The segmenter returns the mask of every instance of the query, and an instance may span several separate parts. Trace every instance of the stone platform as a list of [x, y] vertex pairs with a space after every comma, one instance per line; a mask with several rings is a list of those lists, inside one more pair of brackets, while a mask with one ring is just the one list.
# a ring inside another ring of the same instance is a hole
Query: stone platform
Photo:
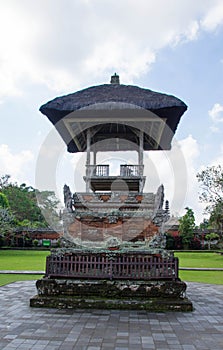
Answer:
[[30, 299], [30, 306], [34, 307], [65, 308], [71, 308], [76, 309], [80, 308], [89, 309], [109, 309], [132, 310], [143, 310], [160, 312], [167, 311], [193, 311], [192, 301], [185, 297], [186, 284], [180, 280], [174, 281], [143, 281], [115, 280], [111, 281], [107, 280], [88, 280], [60, 279], [44, 278], [36, 282], [38, 295]]

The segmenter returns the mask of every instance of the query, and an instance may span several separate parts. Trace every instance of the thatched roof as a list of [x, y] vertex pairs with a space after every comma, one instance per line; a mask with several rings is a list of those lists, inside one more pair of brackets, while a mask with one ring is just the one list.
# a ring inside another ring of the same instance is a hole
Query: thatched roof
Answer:
[[40, 107], [40, 111], [44, 114], [54, 123], [71, 112], [94, 104], [110, 102], [121, 102], [135, 105], [148, 110], [152, 111], [158, 115], [161, 114], [161, 110], [171, 108], [172, 110], [172, 118], [178, 117], [186, 111], [187, 107], [184, 102], [174, 96], [152, 91], [152, 90], [141, 88], [137, 86], [117, 84], [104, 84], [101, 85], [90, 87], [77, 92], [56, 98]]
[[[61, 121], [64, 117], [73, 112], [81, 110], [91, 106], [91, 109], [97, 109], [98, 104], [106, 103], [111, 105], [113, 103], [131, 105], [136, 108], [141, 108], [152, 112], [159, 117], [165, 119], [167, 125], [174, 134], [181, 117], [187, 108], [186, 104], [182, 101], [174, 96], [155, 92], [151, 90], [130, 85], [116, 84], [104, 84], [101, 85], [90, 87], [65, 96], [58, 97], [41, 106], [40, 110], [56, 127], [68, 146], [68, 151], [73, 152], [77, 152], [81, 149], [78, 150], [73, 140], [68, 144], [68, 139], [70, 139], [69, 131], [62, 124], [58, 127], [57, 123]], [[145, 145], [145, 149], [153, 149], [150, 147]], [[166, 149], [169, 147], [171, 140], [169, 140]], [[108, 123], [112, 123], [112, 120], [108, 118]]]

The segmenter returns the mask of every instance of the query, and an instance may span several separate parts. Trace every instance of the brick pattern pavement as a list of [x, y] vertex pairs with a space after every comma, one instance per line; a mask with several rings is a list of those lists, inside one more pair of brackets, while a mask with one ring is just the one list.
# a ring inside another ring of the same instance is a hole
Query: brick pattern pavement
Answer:
[[92, 310], [75, 310], [37, 309], [29, 307], [29, 298], [36, 294], [35, 281], [27, 281], [23, 282], [17, 282], [0, 288], [0, 350], [70, 350], [74, 349], [81, 350], [135, 350], [148, 349], [165, 350], [169, 349], [196, 350], [223, 350], [223, 285], [210, 285], [195, 283], [188, 283], [188, 295], [195, 307], [195, 311], [190, 313], [151, 313], [144, 311]]

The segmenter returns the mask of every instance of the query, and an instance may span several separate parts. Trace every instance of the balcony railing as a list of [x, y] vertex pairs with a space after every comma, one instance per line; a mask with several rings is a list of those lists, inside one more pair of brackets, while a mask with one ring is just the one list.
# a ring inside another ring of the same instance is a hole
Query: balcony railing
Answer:
[[[123, 177], [142, 176], [143, 176], [143, 172], [144, 166], [142, 165], [120, 165], [120, 174], [119, 176]], [[87, 168], [87, 176], [90, 177], [96, 176], [101, 177], [105, 177], [109, 176], [109, 165], [88, 165]]]
[[109, 176], [109, 165], [88, 165], [87, 168], [87, 176], [91, 177], [93, 176], [104, 177]]
[[144, 166], [142, 165], [120, 165], [120, 176], [126, 177], [137, 176], [143, 176], [143, 170]]

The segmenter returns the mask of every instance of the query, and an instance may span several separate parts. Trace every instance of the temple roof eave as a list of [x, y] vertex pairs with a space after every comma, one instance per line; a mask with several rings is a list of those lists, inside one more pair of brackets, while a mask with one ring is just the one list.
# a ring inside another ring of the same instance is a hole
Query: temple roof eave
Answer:
[[[145, 143], [144, 150], [159, 149], [165, 149], [167, 150], [171, 148], [171, 141], [181, 117], [187, 108], [186, 104], [176, 97], [129, 85], [119, 85], [105, 84], [88, 88], [69, 95], [58, 97], [51, 101], [40, 107], [40, 111], [46, 116], [56, 128], [67, 145], [68, 151], [72, 153], [85, 151], [85, 147], [78, 147], [70, 128], [67, 125], [67, 121], [72, 118], [77, 124], [86, 123], [86, 116], [92, 120], [96, 120], [105, 123], [118, 123], [116, 115], [120, 115], [127, 119], [130, 112], [138, 121], [139, 116], [144, 112], [144, 119], [149, 121], [151, 113], [158, 121], [159, 119], [165, 120], [166, 126], [170, 131], [169, 136], [165, 133], [164, 137], [159, 139], [160, 143], [157, 148]], [[100, 119], [104, 112], [105, 117]], [[84, 134], [81, 136], [84, 141]]]

